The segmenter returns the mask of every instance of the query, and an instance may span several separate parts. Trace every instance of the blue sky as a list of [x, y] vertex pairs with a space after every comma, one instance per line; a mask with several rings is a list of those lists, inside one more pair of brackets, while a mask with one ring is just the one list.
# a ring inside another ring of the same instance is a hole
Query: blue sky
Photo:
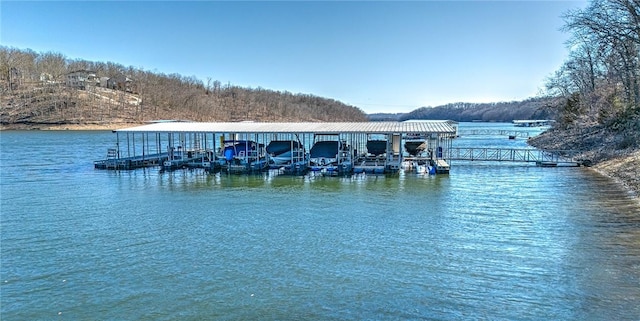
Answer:
[[493, 102], [525, 99], [536, 95], [547, 77], [561, 66], [568, 53], [565, 44], [568, 35], [558, 29], [564, 24], [560, 16], [569, 9], [586, 7], [588, 1], [481, 1], [337, 2], [291, 1], [287, 2], [151, 1], [2, 1], [0, 5], [0, 43], [5, 46], [44, 52], [59, 52], [70, 58], [112, 62], [158, 72], [195, 76], [205, 82], [207, 78], [240, 86], [311, 94], [334, 99], [359, 107], [366, 112], [407, 112], [423, 106], [434, 106], [454, 102]]

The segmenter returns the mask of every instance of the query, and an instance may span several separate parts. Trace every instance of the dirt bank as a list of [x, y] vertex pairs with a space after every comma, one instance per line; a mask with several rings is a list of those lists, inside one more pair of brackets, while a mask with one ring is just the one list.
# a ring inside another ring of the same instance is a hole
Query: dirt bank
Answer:
[[529, 140], [529, 144], [541, 149], [560, 150], [570, 150], [577, 151], [577, 157], [590, 160], [593, 164], [592, 169], [615, 180], [626, 188], [636, 199], [640, 198], [640, 148], [638, 148], [638, 133], [627, 134], [610, 131], [600, 126], [590, 126], [563, 130], [553, 129]]

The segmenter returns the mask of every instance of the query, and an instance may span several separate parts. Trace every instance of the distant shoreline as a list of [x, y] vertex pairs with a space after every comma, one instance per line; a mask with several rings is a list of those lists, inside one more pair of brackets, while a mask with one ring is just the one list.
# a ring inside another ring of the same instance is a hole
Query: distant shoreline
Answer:
[[117, 123], [115, 124], [10, 124], [0, 125], [0, 131], [32, 131], [36, 130], [51, 131], [78, 130], [76, 131], [108, 131], [143, 125], [139, 123]]

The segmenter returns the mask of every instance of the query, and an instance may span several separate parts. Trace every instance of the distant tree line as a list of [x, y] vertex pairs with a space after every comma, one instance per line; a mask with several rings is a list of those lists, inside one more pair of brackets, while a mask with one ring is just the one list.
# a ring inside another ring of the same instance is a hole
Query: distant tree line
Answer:
[[404, 113], [371, 113], [373, 114], [368, 114], [368, 117], [369, 121], [398, 121], [400, 117], [404, 115]]
[[[152, 72], [111, 62], [96, 62], [78, 59], [70, 59], [59, 53], [49, 52], [39, 53], [29, 49], [20, 49], [0, 46], [0, 90], [2, 94], [0, 109], [0, 120], [3, 124], [18, 123], [45, 123], [49, 124], [84, 123], [139, 122], [162, 119], [176, 119], [202, 121], [366, 121], [366, 114], [358, 108], [338, 101], [309, 94], [297, 94], [258, 88], [245, 88], [207, 78], [206, 83], [196, 77]], [[84, 89], [72, 88], [66, 85], [67, 74], [78, 70], [90, 70], [99, 78], [111, 78], [125, 75], [134, 83], [130, 92], [88, 86]]]
[[594, 123], [616, 131], [640, 132], [640, 0], [592, 0], [587, 8], [570, 11], [564, 15], [565, 23], [563, 30], [569, 33], [571, 38], [568, 44], [571, 51], [569, 56], [560, 69], [555, 72], [546, 82], [546, 89], [549, 95], [565, 98], [558, 106], [560, 124], [566, 128], [579, 124]]
[[476, 121], [495, 122], [510, 122], [516, 119], [553, 119], [555, 116], [552, 106], [556, 103], [556, 98], [548, 98], [532, 98], [522, 101], [487, 103], [454, 103], [433, 107], [423, 107], [408, 113], [400, 115], [398, 119], [402, 121], [412, 119], [429, 119], [452, 120], [464, 122]]

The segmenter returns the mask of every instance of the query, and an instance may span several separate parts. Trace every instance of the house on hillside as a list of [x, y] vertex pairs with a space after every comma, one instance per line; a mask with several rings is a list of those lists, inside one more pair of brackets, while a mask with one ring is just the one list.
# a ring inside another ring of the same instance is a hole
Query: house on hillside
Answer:
[[54, 82], [54, 78], [51, 74], [43, 72], [42, 72], [39, 77], [40, 82], [44, 84], [48, 83], [52, 83]]
[[98, 82], [95, 72], [88, 70], [79, 70], [68, 73], [66, 79], [66, 85], [75, 88], [85, 90], [89, 86], [95, 86]]
[[109, 88], [108, 86], [110, 78], [108, 77], [100, 77], [99, 79], [98, 86], [105, 88]]
[[121, 74], [110, 79], [109, 88], [110, 88], [127, 92], [132, 93], [133, 91], [133, 79], [127, 76]]
[[125, 75], [121, 74], [113, 77], [100, 77], [97, 81], [97, 86], [110, 89], [124, 91], [130, 93], [137, 93], [136, 86], [135, 82], [129, 77]]

